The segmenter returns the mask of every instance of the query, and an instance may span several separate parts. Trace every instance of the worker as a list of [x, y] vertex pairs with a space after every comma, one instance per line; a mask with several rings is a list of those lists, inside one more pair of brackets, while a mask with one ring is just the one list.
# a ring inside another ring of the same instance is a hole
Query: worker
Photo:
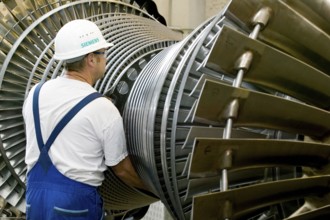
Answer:
[[92, 86], [105, 75], [106, 57], [106, 49], [114, 45], [105, 40], [100, 30], [96, 24], [87, 20], [79, 19], [68, 22], [60, 29], [55, 38], [55, 50], [54, 59], [64, 61], [65, 71], [61, 76], [36, 85], [30, 91], [23, 105], [23, 115], [25, 123], [27, 140], [25, 161], [27, 165], [27, 185], [26, 196], [27, 220], [73, 219], [86, 220], [97, 220], [103, 218], [102, 201], [97, 189], [104, 179], [104, 171], [110, 166], [115, 174], [128, 185], [145, 190], [147, 189], [133, 167], [127, 152], [123, 123], [120, 113], [111, 101], [96, 91]]

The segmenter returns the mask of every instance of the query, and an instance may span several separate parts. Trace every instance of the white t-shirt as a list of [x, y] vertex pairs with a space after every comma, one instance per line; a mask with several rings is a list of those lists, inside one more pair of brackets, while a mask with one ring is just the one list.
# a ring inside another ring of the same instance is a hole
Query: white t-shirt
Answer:
[[[55, 166], [61, 173], [69, 178], [94, 186], [100, 186], [104, 178], [103, 172], [108, 168], [105, 166], [113, 166], [117, 164], [128, 155], [127, 151], [122, 119], [120, 113], [109, 99], [102, 97], [94, 100], [79, 111], [63, 129], [54, 142], [49, 151], [50, 158]], [[93, 87], [88, 84], [83, 82], [62, 77], [57, 78], [46, 82], [41, 88], [39, 98], [39, 106], [41, 130], [44, 143], [46, 142], [54, 128], [67, 112], [86, 96], [96, 91]], [[36, 138], [32, 106], [33, 95], [35, 88], [34, 86], [26, 99], [23, 108], [23, 115], [26, 127], [26, 137], [27, 141], [25, 161], [29, 172], [35, 164], [40, 154]]]

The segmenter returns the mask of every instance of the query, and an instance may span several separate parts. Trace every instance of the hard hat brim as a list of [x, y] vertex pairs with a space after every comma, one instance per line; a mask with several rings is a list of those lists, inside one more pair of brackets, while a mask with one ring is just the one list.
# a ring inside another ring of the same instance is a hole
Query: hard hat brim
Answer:
[[72, 51], [69, 53], [67, 53], [67, 52], [63, 54], [59, 53], [55, 53], [53, 57], [56, 60], [61, 60], [61, 61], [74, 59], [74, 58], [82, 56], [101, 49], [106, 49], [115, 45], [113, 43], [105, 42], [103, 43], [98, 45], [98, 47], [94, 47], [90, 48], [82, 49], [78, 51]]

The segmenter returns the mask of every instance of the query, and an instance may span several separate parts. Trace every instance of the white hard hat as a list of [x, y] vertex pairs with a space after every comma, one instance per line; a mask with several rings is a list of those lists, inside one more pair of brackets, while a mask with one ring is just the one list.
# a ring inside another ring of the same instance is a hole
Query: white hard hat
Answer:
[[87, 54], [92, 52], [103, 48], [107, 48], [114, 45], [112, 43], [108, 43], [104, 38], [100, 30], [95, 23], [87, 20], [79, 19], [78, 20], [74, 20], [67, 23], [60, 29], [55, 38], [55, 50], [54, 59], [59, 60], [69, 60], [80, 57]]

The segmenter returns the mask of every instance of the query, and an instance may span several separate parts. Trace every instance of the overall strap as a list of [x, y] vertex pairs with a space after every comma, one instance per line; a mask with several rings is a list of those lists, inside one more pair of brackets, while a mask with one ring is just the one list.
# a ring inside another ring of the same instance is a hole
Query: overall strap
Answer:
[[40, 122], [39, 105], [39, 96], [40, 90], [43, 85], [43, 83], [39, 83], [36, 87], [33, 96], [33, 112], [35, 128], [36, 135], [38, 146], [41, 153], [42, 146], [44, 146], [44, 143], [42, 138]]
[[85, 106], [92, 101], [97, 98], [102, 97], [101, 93], [96, 92], [91, 94], [87, 96], [83, 99], [70, 110], [60, 121], [56, 126], [52, 132], [50, 136], [46, 142], [46, 144], [44, 144], [42, 137], [41, 129], [40, 125], [39, 104], [39, 95], [42, 84], [39, 84], [36, 88], [33, 98], [33, 110], [35, 126], [36, 134], [38, 145], [40, 151], [40, 155], [38, 161], [46, 172], [52, 164], [48, 152], [53, 143], [59, 134], [62, 130], [77, 113]]

